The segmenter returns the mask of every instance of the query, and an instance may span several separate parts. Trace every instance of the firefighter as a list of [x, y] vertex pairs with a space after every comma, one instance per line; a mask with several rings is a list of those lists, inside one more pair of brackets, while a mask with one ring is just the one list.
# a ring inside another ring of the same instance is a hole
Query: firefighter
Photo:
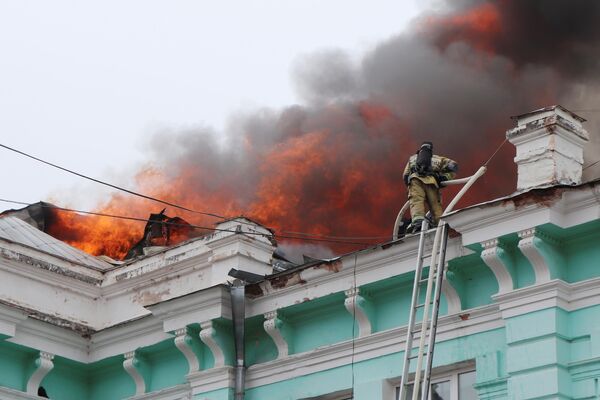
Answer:
[[429, 209], [432, 215], [432, 223], [434, 226], [438, 223], [443, 211], [441, 204], [440, 190], [440, 183], [454, 178], [458, 169], [458, 164], [451, 159], [433, 154], [433, 146], [432, 142], [423, 142], [417, 153], [411, 156], [405, 168], [403, 177], [404, 181], [408, 188], [408, 196], [410, 205], [411, 223], [407, 229], [407, 233], [418, 233], [421, 229], [421, 225], [425, 216], [425, 204], [427, 203]]

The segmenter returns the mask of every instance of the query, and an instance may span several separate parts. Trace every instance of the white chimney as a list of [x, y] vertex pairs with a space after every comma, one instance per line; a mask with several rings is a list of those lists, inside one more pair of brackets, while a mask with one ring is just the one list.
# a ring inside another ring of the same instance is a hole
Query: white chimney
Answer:
[[582, 125], [585, 120], [559, 105], [555, 105], [513, 117], [517, 122], [517, 127], [506, 131], [506, 137], [516, 148], [516, 156], [514, 160], [518, 167], [518, 174], [517, 191], [538, 187], [545, 187], [562, 184], [569, 185], [581, 184], [583, 157], [583, 148], [589, 140], [589, 135]]

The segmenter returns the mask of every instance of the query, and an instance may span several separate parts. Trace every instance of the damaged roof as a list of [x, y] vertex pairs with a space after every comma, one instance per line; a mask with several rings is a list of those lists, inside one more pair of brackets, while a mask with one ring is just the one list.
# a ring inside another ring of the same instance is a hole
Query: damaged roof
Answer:
[[22, 220], [18, 218], [10, 216], [5, 216], [0, 218], [0, 238], [36, 249], [46, 253], [81, 265], [102, 271], [112, 269], [112, 265], [67, 244], [41, 231]]

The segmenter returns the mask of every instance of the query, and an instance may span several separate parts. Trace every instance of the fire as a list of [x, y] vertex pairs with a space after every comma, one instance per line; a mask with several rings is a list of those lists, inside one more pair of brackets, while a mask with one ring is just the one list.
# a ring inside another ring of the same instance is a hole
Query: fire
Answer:
[[482, 3], [460, 14], [445, 16], [432, 16], [425, 18], [424, 23], [427, 32], [432, 33], [437, 36], [435, 40], [440, 47], [444, 48], [451, 43], [463, 41], [470, 43], [473, 47], [481, 51], [493, 54], [495, 53], [494, 42], [496, 38], [502, 31], [502, 21], [500, 12], [494, 4], [490, 3]]
[[[356, 85], [346, 91], [317, 90], [316, 99], [332, 91], [334, 95], [321, 102], [239, 117], [224, 134], [229, 141], [228, 149], [201, 129], [163, 138], [150, 158], [154, 161], [137, 174], [134, 190], [193, 209], [230, 217], [243, 214], [274, 229], [279, 235], [290, 236], [292, 232], [349, 237], [377, 237], [369, 240], [355, 239], [360, 245], [327, 245], [338, 252], [384, 241], [391, 236], [392, 223], [407, 197], [402, 177], [405, 162], [423, 140], [433, 140], [435, 153], [458, 160], [461, 178], [474, 173], [489, 157], [504, 138], [504, 131], [512, 125], [507, 116], [557, 102], [570, 85], [563, 71], [574, 74], [580, 69], [566, 68], [563, 59], [542, 54], [545, 48], [552, 49], [558, 39], [564, 46], [584, 40], [592, 55], [594, 47], [588, 34], [563, 40], [564, 31], [543, 43], [546, 35], [538, 35], [536, 41], [513, 40], [522, 33], [535, 30], [526, 16], [537, 15], [546, 2], [503, 0], [492, 2], [459, 2], [462, 9], [421, 20], [421, 31], [393, 38], [374, 49], [359, 67], [344, 68], [342, 72], [357, 70]], [[83, 217], [57, 211], [48, 233], [92, 254], [104, 254], [120, 259], [143, 237], [144, 223], [99, 217]], [[459, 207], [509, 194], [515, 189], [514, 149], [506, 144], [489, 165], [488, 173], [468, 192]], [[116, 194], [95, 210], [105, 213], [143, 217], [161, 210], [163, 205], [124, 194]], [[220, 219], [167, 207], [167, 215], [180, 217], [192, 224], [210, 227]], [[578, 21], [582, 14], [557, 4], [569, 21]], [[460, 188], [452, 187], [442, 191], [446, 202]], [[548, 27], [562, 22], [551, 18], [544, 22]], [[453, 42], [463, 42], [453, 51], [445, 51]], [[184, 240], [192, 234], [183, 233], [173, 241]], [[581, 69], [589, 65], [578, 58]], [[322, 75], [334, 72], [317, 70]]]

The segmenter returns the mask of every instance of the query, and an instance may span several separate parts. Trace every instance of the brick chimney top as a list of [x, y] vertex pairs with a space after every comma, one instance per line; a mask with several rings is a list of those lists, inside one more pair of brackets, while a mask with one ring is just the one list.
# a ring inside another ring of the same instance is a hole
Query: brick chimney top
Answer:
[[545, 187], [564, 184], [569, 185], [576, 185], [581, 183], [583, 159], [583, 148], [589, 140], [589, 135], [582, 125], [584, 119], [559, 105], [555, 105], [513, 117], [518, 125], [506, 132], [506, 137], [516, 148], [516, 156], [514, 160], [518, 167], [518, 175], [517, 190], [521, 191], [538, 187]]

